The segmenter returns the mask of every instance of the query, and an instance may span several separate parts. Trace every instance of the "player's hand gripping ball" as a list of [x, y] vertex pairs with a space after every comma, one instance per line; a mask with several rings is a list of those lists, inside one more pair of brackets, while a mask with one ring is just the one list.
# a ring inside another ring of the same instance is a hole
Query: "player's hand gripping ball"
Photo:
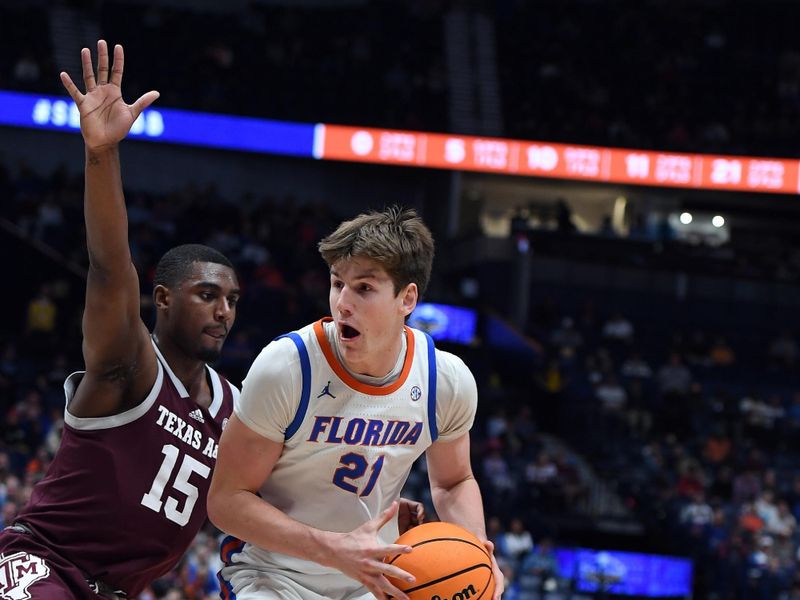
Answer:
[[389, 578], [393, 584], [408, 595], [411, 600], [492, 600], [495, 585], [490, 557], [485, 547], [475, 535], [458, 525], [442, 522], [431, 522], [414, 527], [399, 537], [395, 543], [413, 547], [412, 553], [389, 556], [384, 560], [416, 576], [416, 581], [411, 583], [393, 578]]

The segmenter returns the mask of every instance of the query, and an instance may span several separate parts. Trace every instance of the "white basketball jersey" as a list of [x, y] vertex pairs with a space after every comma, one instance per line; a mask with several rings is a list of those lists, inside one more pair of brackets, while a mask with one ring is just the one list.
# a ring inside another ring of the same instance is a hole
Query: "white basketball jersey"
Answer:
[[[297, 521], [327, 531], [348, 532], [377, 516], [398, 498], [414, 461], [437, 439], [436, 408], [436, 356], [432, 339], [424, 332], [406, 327], [407, 346], [403, 369], [398, 379], [390, 385], [376, 387], [361, 383], [348, 373], [337, 360], [324, 329], [322, 320], [286, 336], [292, 340], [299, 354], [302, 373], [301, 399], [295, 416], [285, 433], [283, 453], [259, 493], [264, 499]], [[319, 564], [241, 543], [223, 547], [223, 559], [240, 564], [249, 564], [257, 568], [287, 569], [306, 574], [342, 574]], [[396, 521], [381, 529], [380, 538], [387, 543], [393, 543], [398, 534]]]

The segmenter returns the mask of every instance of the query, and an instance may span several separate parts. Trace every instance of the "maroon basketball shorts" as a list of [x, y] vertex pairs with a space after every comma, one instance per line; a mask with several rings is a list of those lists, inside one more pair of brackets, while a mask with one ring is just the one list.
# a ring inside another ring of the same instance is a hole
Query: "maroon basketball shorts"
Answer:
[[0, 597], [12, 599], [34, 598], [38, 600], [63, 600], [67, 598], [74, 598], [78, 600], [97, 600], [101, 597], [91, 590], [83, 574], [73, 565], [51, 550], [32, 535], [15, 527], [10, 527], [0, 531]]

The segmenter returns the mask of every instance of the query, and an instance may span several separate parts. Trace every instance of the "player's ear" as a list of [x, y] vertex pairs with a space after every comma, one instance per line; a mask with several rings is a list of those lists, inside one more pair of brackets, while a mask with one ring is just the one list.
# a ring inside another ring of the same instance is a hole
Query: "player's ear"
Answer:
[[417, 305], [418, 297], [418, 289], [417, 284], [412, 282], [407, 285], [400, 293], [401, 301], [401, 310], [404, 317], [406, 317], [411, 314]]
[[158, 310], [168, 310], [171, 299], [170, 290], [166, 287], [162, 285], [155, 285], [153, 292], [153, 298], [154, 304]]

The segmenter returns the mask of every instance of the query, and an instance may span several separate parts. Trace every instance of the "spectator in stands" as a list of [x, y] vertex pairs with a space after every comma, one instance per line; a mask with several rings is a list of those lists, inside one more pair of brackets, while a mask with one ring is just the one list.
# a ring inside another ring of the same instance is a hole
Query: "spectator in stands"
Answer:
[[600, 237], [613, 238], [617, 237], [617, 233], [613, 226], [612, 219], [610, 215], [604, 215], [597, 233]]
[[710, 352], [710, 344], [706, 332], [700, 329], [695, 329], [691, 334], [688, 339], [685, 350], [686, 361], [691, 365], [697, 366], [706, 367], [711, 365]]
[[777, 514], [772, 521], [767, 523], [767, 528], [770, 533], [776, 536], [781, 536], [788, 539], [792, 538], [797, 531], [797, 518], [792, 514], [787, 500], [779, 500], [777, 506]]
[[639, 352], [634, 349], [623, 363], [620, 370], [622, 376], [626, 378], [644, 380], [649, 380], [652, 376], [652, 370], [649, 364], [644, 360]]
[[558, 233], [567, 234], [575, 232], [576, 227], [572, 219], [572, 212], [568, 204], [565, 199], [559, 198], [556, 203], [556, 225]]
[[669, 356], [669, 361], [658, 370], [656, 377], [659, 390], [662, 396], [679, 395], [686, 395], [688, 392], [693, 379], [690, 371], [684, 364], [679, 354], [673, 353]]
[[728, 367], [733, 365], [736, 361], [735, 353], [723, 336], [717, 336], [709, 352], [709, 357], [712, 365], [718, 367]]
[[758, 474], [753, 466], [747, 465], [744, 471], [738, 474], [734, 477], [732, 498], [735, 505], [754, 502], [760, 494], [762, 489], [761, 480]]
[[31, 300], [28, 305], [27, 314], [27, 330], [30, 335], [35, 336], [40, 336], [49, 340], [54, 333], [56, 328], [57, 308], [53, 300], [50, 286], [46, 284], [40, 286], [37, 294]]
[[14, 65], [12, 73], [14, 82], [22, 89], [30, 90], [34, 90], [37, 84], [41, 85], [40, 79], [41, 77], [41, 69], [34, 55], [29, 51], [25, 51], [20, 56]]
[[609, 373], [603, 381], [596, 386], [595, 392], [603, 411], [608, 414], [620, 416], [624, 410], [627, 402], [627, 393], [624, 387], [618, 381], [616, 377], [613, 373]]
[[560, 488], [560, 493], [564, 498], [564, 506], [575, 509], [578, 503], [587, 497], [589, 490], [582, 478], [574, 457], [568, 455], [565, 450], [561, 449], [555, 453], [554, 460], [557, 471], [557, 478]]
[[625, 317], [622, 313], [616, 312], [604, 324], [602, 332], [604, 337], [608, 339], [629, 344], [633, 341], [635, 331], [633, 325], [630, 320]]
[[544, 537], [531, 553], [525, 556], [519, 569], [522, 592], [539, 594], [543, 592], [554, 592], [558, 585], [558, 581], [561, 576], [558, 561], [550, 538]]
[[522, 520], [518, 517], [511, 518], [509, 529], [502, 534], [503, 538], [502, 546], [506, 556], [515, 566], [516, 570], [522, 558], [533, 549], [533, 539]]
[[486, 444], [485, 455], [482, 461], [482, 471], [483, 475], [493, 490], [495, 497], [486, 500], [497, 504], [496, 508], [502, 508], [506, 506], [516, 487], [514, 479], [510, 471], [509, 465], [501, 451], [502, 445], [499, 440], [493, 438]]
[[689, 537], [698, 542], [705, 542], [714, 518], [714, 512], [711, 506], [706, 500], [705, 495], [701, 489], [692, 495], [690, 502], [683, 507], [680, 514], [680, 522], [686, 527]]
[[705, 502], [704, 492], [706, 485], [706, 478], [701, 466], [696, 462], [690, 459], [687, 464], [683, 473], [679, 475], [675, 490], [679, 497], [696, 499], [698, 497], [702, 497], [702, 501]]
[[562, 357], [570, 358], [574, 356], [584, 343], [583, 336], [574, 326], [574, 320], [570, 317], [566, 317], [561, 321], [561, 326], [552, 333], [551, 342], [558, 350]]
[[748, 502], [742, 505], [739, 516], [739, 527], [744, 531], [754, 535], [758, 534], [764, 529], [765, 523], [756, 510], [754, 505], [752, 502]]
[[725, 462], [730, 456], [732, 447], [732, 443], [730, 438], [722, 427], [716, 427], [712, 433], [707, 438], [703, 450], [703, 457], [713, 466], [718, 466]]

